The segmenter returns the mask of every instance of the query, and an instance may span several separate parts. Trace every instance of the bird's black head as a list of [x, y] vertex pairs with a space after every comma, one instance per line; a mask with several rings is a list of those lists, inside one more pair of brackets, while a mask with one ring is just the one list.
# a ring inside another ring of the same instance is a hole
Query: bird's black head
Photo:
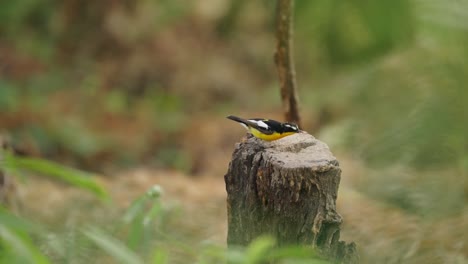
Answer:
[[284, 133], [290, 132], [295, 133], [300, 132], [300, 130], [298, 126], [298, 125], [291, 123], [284, 123], [282, 124], [283, 132]]

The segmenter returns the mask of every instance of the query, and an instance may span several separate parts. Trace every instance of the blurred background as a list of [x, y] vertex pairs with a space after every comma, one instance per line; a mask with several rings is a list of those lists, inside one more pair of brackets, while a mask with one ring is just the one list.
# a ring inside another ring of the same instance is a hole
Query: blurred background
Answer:
[[[130, 226], [107, 232], [123, 240], [129, 239], [129, 247], [144, 260], [152, 259], [157, 263], [194, 263], [208, 257], [207, 248], [225, 247], [226, 219], [224, 176], [235, 144], [245, 133], [243, 128], [224, 118], [228, 115], [282, 119], [282, 107], [273, 55], [275, 51], [275, 1], [216, 0], [150, 0], [130, 1], [25, 0], [0, 2], [0, 134], [9, 141], [17, 155], [50, 160], [63, 165], [98, 174], [95, 179], [109, 192], [112, 202], [100, 202], [87, 192], [40, 176], [16, 177], [13, 195], [18, 200], [19, 216], [48, 230], [32, 238], [40, 253], [58, 263], [113, 263], [111, 258], [93, 248], [80, 231], [85, 226], [108, 228], [132, 202], [155, 184], [163, 190], [157, 207], [159, 211], [148, 237], [128, 237]], [[342, 239], [357, 242], [363, 263], [468, 263], [468, 33], [468, 0], [395, 0], [390, 2], [355, 0], [297, 0], [295, 6], [294, 47], [303, 129], [327, 143], [340, 162], [343, 171], [338, 200], [338, 211], [344, 218]]]

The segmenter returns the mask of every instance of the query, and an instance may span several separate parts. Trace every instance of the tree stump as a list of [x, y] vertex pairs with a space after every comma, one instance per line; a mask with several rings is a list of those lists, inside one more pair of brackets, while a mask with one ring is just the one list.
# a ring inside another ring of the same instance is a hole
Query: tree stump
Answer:
[[334, 261], [342, 263], [358, 263], [358, 256], [355, 243], [347, 244], [343, 241], [339, 241], [342, 218], [336, 211], [336, 201], [341, 172], [338, 162], [331, 152], [326, 144], [303, 132], [271, 142], [264, 141], [251, 136], [236, 145], [225, 179], [227, 193], [228, 229], [227, 242], [229, 246], [236, 245], [245, 246], [261, 235], [270, 235], [276, 238], [278, 246], [293, 245], [309, 245], [321, 254]]

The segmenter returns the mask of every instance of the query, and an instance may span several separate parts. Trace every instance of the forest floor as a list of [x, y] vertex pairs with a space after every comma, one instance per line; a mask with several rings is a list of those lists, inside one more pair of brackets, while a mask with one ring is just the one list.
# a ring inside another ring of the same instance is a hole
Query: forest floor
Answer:
[[[349, 158], [341, 158], [343, 173], [337, 201], [338, 211], [343, 217], [342, 234], [341, 239], [348, 242], [356, 242], [364, 263], [466, 263], [466, 254], [468, 231], [468, 213], [440, 219], [424, 219], [366, 196], [355, 189], [353, 184], [366, 169], [358, 162]], [[115, 174], [113, 177], [103, 176], [98, 179], [110, 191], [114, 205], [123, 210], [129, 206], [132, 201], [154, 185], [160, 185], [163, 190], [162, 200], [165, 207], [177, 209], [179, 215], [170, 226], [177, 226], [184, 241], [187, 245], [208, 241], [221, 245], [225, 245], [227, 231], [226, 196], [223, 171], [217, 171], [216, 174], [195, 177], [171, 170], [160, 170], [145, 168], [137, 168]], [[31, 177], [21, 188], [23, 204], [27, 212], [46, 221], [65, 221], [74, 217], [89, 217], [97, 212], [89, 205], [95, 203], [95, 199], [81, 191], [39, 178]], [[54, 208], [54, 210], [44, 210], [44, 208]], [[88, 211], [83, 213], [85, 207]]]

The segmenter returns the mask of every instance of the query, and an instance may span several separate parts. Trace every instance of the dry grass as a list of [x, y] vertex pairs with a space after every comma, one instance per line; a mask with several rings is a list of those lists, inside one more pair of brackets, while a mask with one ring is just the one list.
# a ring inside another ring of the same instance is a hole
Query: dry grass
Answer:
[[459, 213], [444, 217], [433, 217], [417, 215], [369, 197], [353, 189], [353, 184], [364, 181], [369, 172], [360, 162], [349, 158], [342, 159], [343, 180], [338, 199], [338, 212], [344, 217], [343, 233], [343, 239], [357, 242], [363, 263], [468, 263], [468, 207]]
[[[342, 158], [343, 179], [338, 198], [338, 211], [343, 217], [342, 240], [357, 242], [363, 263], [467, 263], [468, 241], [468, 210], [447, 218], [424, 218], [368, 197], [352, 188], [353, 179], [365, 172], [365, 168], [358, 162], [351, 159]], [[118, 173], [112, 177], [103, 177], [99, 179], [110, 191], [117, 209], [113, 213], [129, 206], [130, 202], [156, 183], [164, 189], [163, 204], [168, 207], [181, 209], [170, 225], [177, 228], [185, 243], [191, 244], [203, 241], [210, 241], [221, 245], [225, 244], [227, 223], [226, 215], [224, 178], [222, 174], [207, 176], [191, 177], [175, 171], [157, 170], [141, 168]], [[98, 219], [105, 216], [97, 207], [93, 198], [80, 191], [38, 178], [31, 178], [26, 184], [21, 186], [23, 197], [24, 211], [36, 218], [45, 219], [49, 222], [65, 222], [80, 219]]]

